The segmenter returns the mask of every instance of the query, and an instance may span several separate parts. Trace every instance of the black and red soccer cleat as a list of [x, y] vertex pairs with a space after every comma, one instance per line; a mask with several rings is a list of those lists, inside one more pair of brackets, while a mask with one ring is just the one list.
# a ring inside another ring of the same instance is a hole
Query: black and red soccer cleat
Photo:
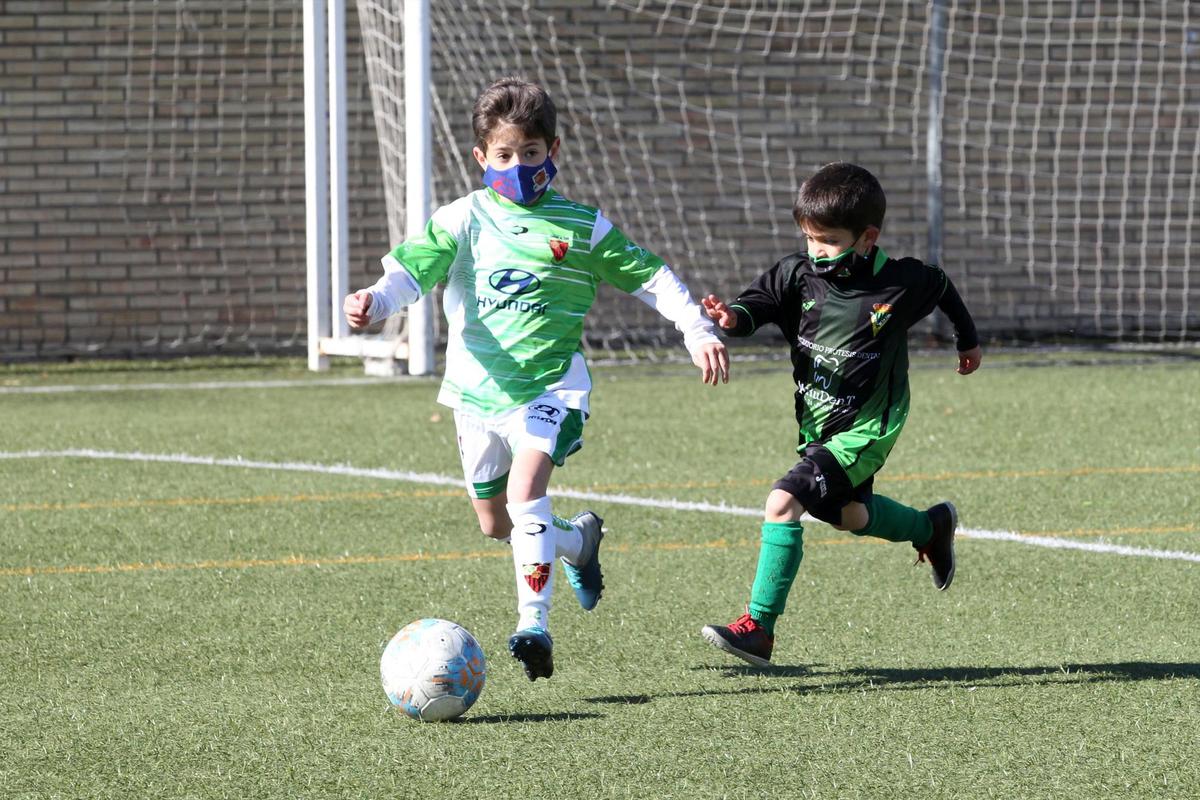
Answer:
[[702, 636], [713, 645], [753, 665], [763, 667], [769, 666], [775, 637], [770, 634], [747, 612], [727, 626], [707, 625], [702, 628]]
[[917, 563], [928, 561], [932, 569], [932, 580], [935, 587], [940, 590], [948, 589], [953, 579], [956, 566], [954, 550], [954, 538], [958, 520], [956, 508], [952, 503], [946, 501], [929, 508], [926, 512], [930, 518], [933, 530], [931, 537], [925, 545], [916, 548], [918, 553]]

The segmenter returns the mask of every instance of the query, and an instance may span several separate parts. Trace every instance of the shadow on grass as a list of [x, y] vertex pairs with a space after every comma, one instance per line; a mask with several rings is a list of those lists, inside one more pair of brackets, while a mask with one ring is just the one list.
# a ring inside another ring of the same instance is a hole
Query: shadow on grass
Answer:
[[785, 686], [775, 683], [730, 689], [705, 689], [657, 694], [585, 698], [586, 702], [610, 704], [642, 704], [665, 698], [760, 694], [788, 691], [803, 695], [845, 692], [867, 689], [885, 691], [906, 691], [934, 688], [972, 689], [983, 687], [1007, 688], [1017, 686], [1066, 684], [1075, 685], [1174, 679], [1200, 679], [1200, 663], [1115, 662], [1096, 664], [1074, 664], [1028, 667], [857, 668], [841, 670], [825, 670], [821, 666], [781, 665], [762, 668], [745, 665], [716, 668], [709, 666], [693, 667], [697, 671], [721, 671], [726, 677], [757, 676], [772, 678], [809, 678], [808, 682]]
[[469, 716], [453, 720], [453, 724], [499, 724], [529, 722], [549, 722], [566, 721], [601, 718], [601, 714], [589, 712], [557, 712], [555, 713], [524, 713], [478, 716]]

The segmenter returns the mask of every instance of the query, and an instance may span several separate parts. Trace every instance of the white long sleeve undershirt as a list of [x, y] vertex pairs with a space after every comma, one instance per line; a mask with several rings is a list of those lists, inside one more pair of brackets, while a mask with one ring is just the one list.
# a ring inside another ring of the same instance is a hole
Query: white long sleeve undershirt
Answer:
[[706, 344], [719, 342], [713, 323], [704, 314], [700, 306], [693, 301], [686, 286], [668, 266], [664, 265], [633, 294], [640, 300], [656, 310], [662, 316], [672, 322], [684, 337], [684, 343], [690, 355], [694, 356], [697, 348]]
[[[664, 265], [633, 294], [668, 320], [683, 334], [685, 346], [692, 356], [701, 345], [720, 342], [713, 323], [705, 316], [700, 306], [693, 301], [687, 288], [669, 266]], [[420, 287], [415, 279], [402, 264], [389, 255], [383, 259], [385, 274], [367, 290], [373, 296], [368, 312], [371, 324], [385, 319], [418, 300], [422, 295]]]
[[373, 324], [397, 313], [403, 308], [416, 302], [422, 295], [420, 287], [416, 280], [401, 263], [389, 254], [382, 259], [385, 271], [383, 276], [373, 285], [366, 290], [371, 294], [372, 299], [368, 309], [369, 321]]

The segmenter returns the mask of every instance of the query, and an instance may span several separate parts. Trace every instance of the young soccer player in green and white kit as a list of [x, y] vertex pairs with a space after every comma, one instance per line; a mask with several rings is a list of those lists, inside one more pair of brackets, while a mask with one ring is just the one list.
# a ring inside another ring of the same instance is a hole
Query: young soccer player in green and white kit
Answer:
[[750, 663], [764, 667], [772, 656], [775, 620], [782, 612], [802, 557], [802, 515], [805, 511], [837, 528], [894, 542], [909, 542], [932, 567], [933, 584], [942, 591], [949, 587], [955, 572], [953, 541], [958, 518], [953, 504], [944, 501], [922, 512], [872, 492], [873, 477], [882, 467], [903, 428], [909, 408], [907, 330], [938, 307], [947, 315], [956, 330], [959, 374], [969, 375], [979, 367], [982, 355], [972, 318], [945, 272], [912, 258], [893, 259], [877, 246], [886, 206], [885, 193], [873, 175], [864, 168], [844, 162], [827, 165], [802, 184], [792, 215], [807, 239], [807, 252], [785, 256], [728, 305], [712, 294], [702, 300], [707, 314], [730, 336], [745, 336], [766, 325], [777, 324], [790, 343], [801, 460], [774, 485], [767, 498], [756, 574], [747, 613], [728, 625], [705, 625], [701, 634], [714, 645]]
[[437, 401], [454, 409], [461, 459], [472, 504], [484, 535], [510, 541], [516, 573], [519, 624], [508, 645], [531, 681], [552, 676], [553, 662], [549, 624], [554, 560], [558, 557], [583, 609], [591, 610], [599, 601], [603, 587], [598, 551], [603, 534], [601, 519], [589, 510], [567, 521], [552, 514], [547, 489], [552, 470], [581, 446], [583, 428], [589, 412], [590, 375], [581, 351], [583, 323], [601, 280], [638, 297], [675, 324], [706, 385], [728, 380], [728, 354], [702, 310], [663, 259], [631, 242], [597, 210], [568, 200], [551, 188], [559, 146], [554, 103], [540, 86], [517, 78], [502, 78], [479, 95], [473, 110], [474, 156], [482, 170], [484, 187], [434, 211], [424, 233], [397, 246], [383, 260], [385, 273], [375, 285], [345, 298], [344, 313], [355, 329], [386, 318], [445, 283], [443, 304], [448, 323], [445, 374]]

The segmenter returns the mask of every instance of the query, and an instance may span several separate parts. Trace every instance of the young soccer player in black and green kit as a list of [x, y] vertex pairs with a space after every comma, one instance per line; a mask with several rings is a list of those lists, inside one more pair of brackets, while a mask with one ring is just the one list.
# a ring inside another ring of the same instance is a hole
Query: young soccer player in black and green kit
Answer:
[[841, 161], [827, 165], [803, 183], [793, 210], [794, 219], [807, 239], [807, 252], [785, 256], [727, 306], [713, 294], [701, 300], [707, 314], [730, 336], [746, 336], [768, 324], [778, 325], [790, 343], [801, 460], [774, 485], [767, 499], [758, 562], [747, 613], [728, 625], [705, 625], [701, 634], [712, 644], [754, 665], [767, 666], [773, 649], [775, 619], [782, 613], [802, 557], [802, 515], [805, 511], [839, 529], [896, 542], [911, 542], [921, 561], [929, 560], [937, 589], [948, 589], [956, 570], [953, 542], [958, 512], [946, 501], [922, 511], [872, 492], [873, 476], [882, 468], [903, 427], [909, 408], [907, 330], [938, 307], [948, 316], [956, 331], [959, 374], [968, 375], [979, 367], [982, 356], [971, 315], [943, 270], [911, 258], [892, 259], [877, 244], [887, 203], [882, 187], [869, 170]]

